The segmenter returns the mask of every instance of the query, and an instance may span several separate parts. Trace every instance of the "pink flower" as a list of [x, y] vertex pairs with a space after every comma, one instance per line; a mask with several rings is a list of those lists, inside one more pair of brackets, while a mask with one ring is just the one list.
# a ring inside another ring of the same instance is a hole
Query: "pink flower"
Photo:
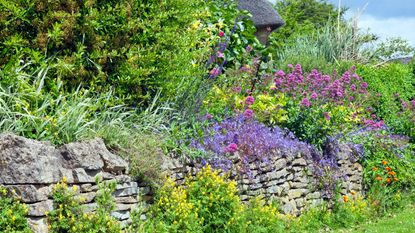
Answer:
[[275, 75], [277, 77], [283, 77], [285, 75], [284, 71], [280, 70], [276, 72]]
[[246, 109], [243, 114], [246, 119], [249, 119], [253, 117], [253, 112], [254, 114], [253, 110], [249, 109]]
[[210, 114], [208, 113], [204, 116], [207, 117], [205, 118], [209, 120], [213, 118], [214, 117]]
[[363, 89], [366, 89], [368, 86], [369, 85], [365, 82], [364, 81], [361, 85], [362, 90]]
[[223, 53], [219, 51], [217, 53], [217, 57], [220, 58], [224, 58], [224, 53]]
[[250, 96], [249, 96], [245, 99], [245, 103], [248, 105], [252, 105], [254, 102], [254, 97]]
[[219, 76], [220, 74], [220, 69], [218, 68], [213, 68], [210, 72], [211, 77], [214, 77], [212, 78]]
[[229, 153], [233, 153], [237, 151], [238, 149], [238, 148], [237, 144], [233, 143], [230, 143], [229, 145], [225, 147], [224, 151]]
[[411, 103], [414, 108], [415, 108], [415, 100], [412, 100]]
[[318, 95], [316, 94], [318, 93], [313, 92], [310, 98], [312, 99], [316, 99]]
[[241, 91], [241, 87], [239, 86], [235, 86], [237, 87], [233, 87], [232, 90], [237, 93], [240, 93]]
[[253, 49], [249, 44], [248, 47], [247, 45], [245, 49], [247, 53], [249, 53], [254, 50]]
[[220, 31], [218, 35], [221, 37], [222, 37], [226, 34], [222, 31]]
[[328, 121], [330, 121], [331, 117], [330, 119], [330, 116], [328, 112], [324, 112], [323, 114], [325, 119]]
[[311, 105], [311, 104], [308, 99], [309, 98], [305, 98], [301, 101], [301, 105], [306, 107], [310, 107]]

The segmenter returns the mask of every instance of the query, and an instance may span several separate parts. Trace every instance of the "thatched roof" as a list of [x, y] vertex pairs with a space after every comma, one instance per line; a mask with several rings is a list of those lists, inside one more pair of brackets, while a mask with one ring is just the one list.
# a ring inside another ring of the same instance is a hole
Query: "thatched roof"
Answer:
[[274, 30], [282, 26], [284, 23], [277, 11], [273, 7], [271, 3], [266, 0], [239, 0], [238, 4], [238, 8], [242, 10], [248, 10], [252, 15], [252, 20], [257, 28], [264, 28], [269, 27]]

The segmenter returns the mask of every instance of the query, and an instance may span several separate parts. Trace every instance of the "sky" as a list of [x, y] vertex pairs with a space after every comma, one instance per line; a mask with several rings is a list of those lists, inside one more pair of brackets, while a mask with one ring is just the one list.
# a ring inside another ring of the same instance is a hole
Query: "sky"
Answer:
[[[400, 37], [409, 41], [412, 46], [415, 46], [415, 0], [340, 0], [342, 6], [346, 6], [350, 9], [345, 17], [350, 17], [360, 12], [362, 13], [359, 19], [359, 28], [366, 29], [370, 28], [370, 32], [377, 34], [383, 39], [390, 37]], [[339, 4], [339, 0], [328, 0], [336, 6]]]
[[[411, 45], [415, 47], [415, 0], [341, 0], [341, 6], [350, 8], [346, 15], [346, 19], [355, 15], [359, 12], [361, 12], [359, 20], [359, 27], [365, 30], [369, 28], [371, 32], [377, 35], [382, 39], [393, 37], [400, 37], [409, 41]], [[339, 0], [327, 0], [337, 6], [339, 5]], [[279, 0], [269, 0], [271, 3]]]

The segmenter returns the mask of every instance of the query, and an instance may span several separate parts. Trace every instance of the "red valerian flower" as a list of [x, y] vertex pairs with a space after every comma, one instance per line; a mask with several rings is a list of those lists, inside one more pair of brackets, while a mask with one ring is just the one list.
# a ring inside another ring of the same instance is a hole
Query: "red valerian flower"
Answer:
[[250, 96], [249, 96], [245, 99], [245, 103], [248, 105], [250, 105], [254, 104], [254, 97]]
[[225, 150], [225, 152], [233, 153], [237, 151], [238, 149], [238, 147], [236, 143], [231, 143], [227, 146], [226, 146], [224, 150]]
[[252, 118], [253, 114], [253, 110], [249, 109], [246, 109], [243, 114], [245, 118], [249, 119]]
[[220, 31], [218, 35], [221, 37], [222, 37], [226, 34], [222, 31]]

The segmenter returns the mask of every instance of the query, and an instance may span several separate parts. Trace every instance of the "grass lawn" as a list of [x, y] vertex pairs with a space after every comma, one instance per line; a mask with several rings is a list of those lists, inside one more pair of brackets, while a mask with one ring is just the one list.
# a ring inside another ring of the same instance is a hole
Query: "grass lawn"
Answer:
[[399, 212], [386, 216], [382, 218], [377, 221], [365, 223], [365, 224], [354, 227], [354, 228], [346, 230], [342, 229], [335, 232], [340, 233], [358, 232], [373, 233], [415, 233], [415, 206], [412, 205]]

